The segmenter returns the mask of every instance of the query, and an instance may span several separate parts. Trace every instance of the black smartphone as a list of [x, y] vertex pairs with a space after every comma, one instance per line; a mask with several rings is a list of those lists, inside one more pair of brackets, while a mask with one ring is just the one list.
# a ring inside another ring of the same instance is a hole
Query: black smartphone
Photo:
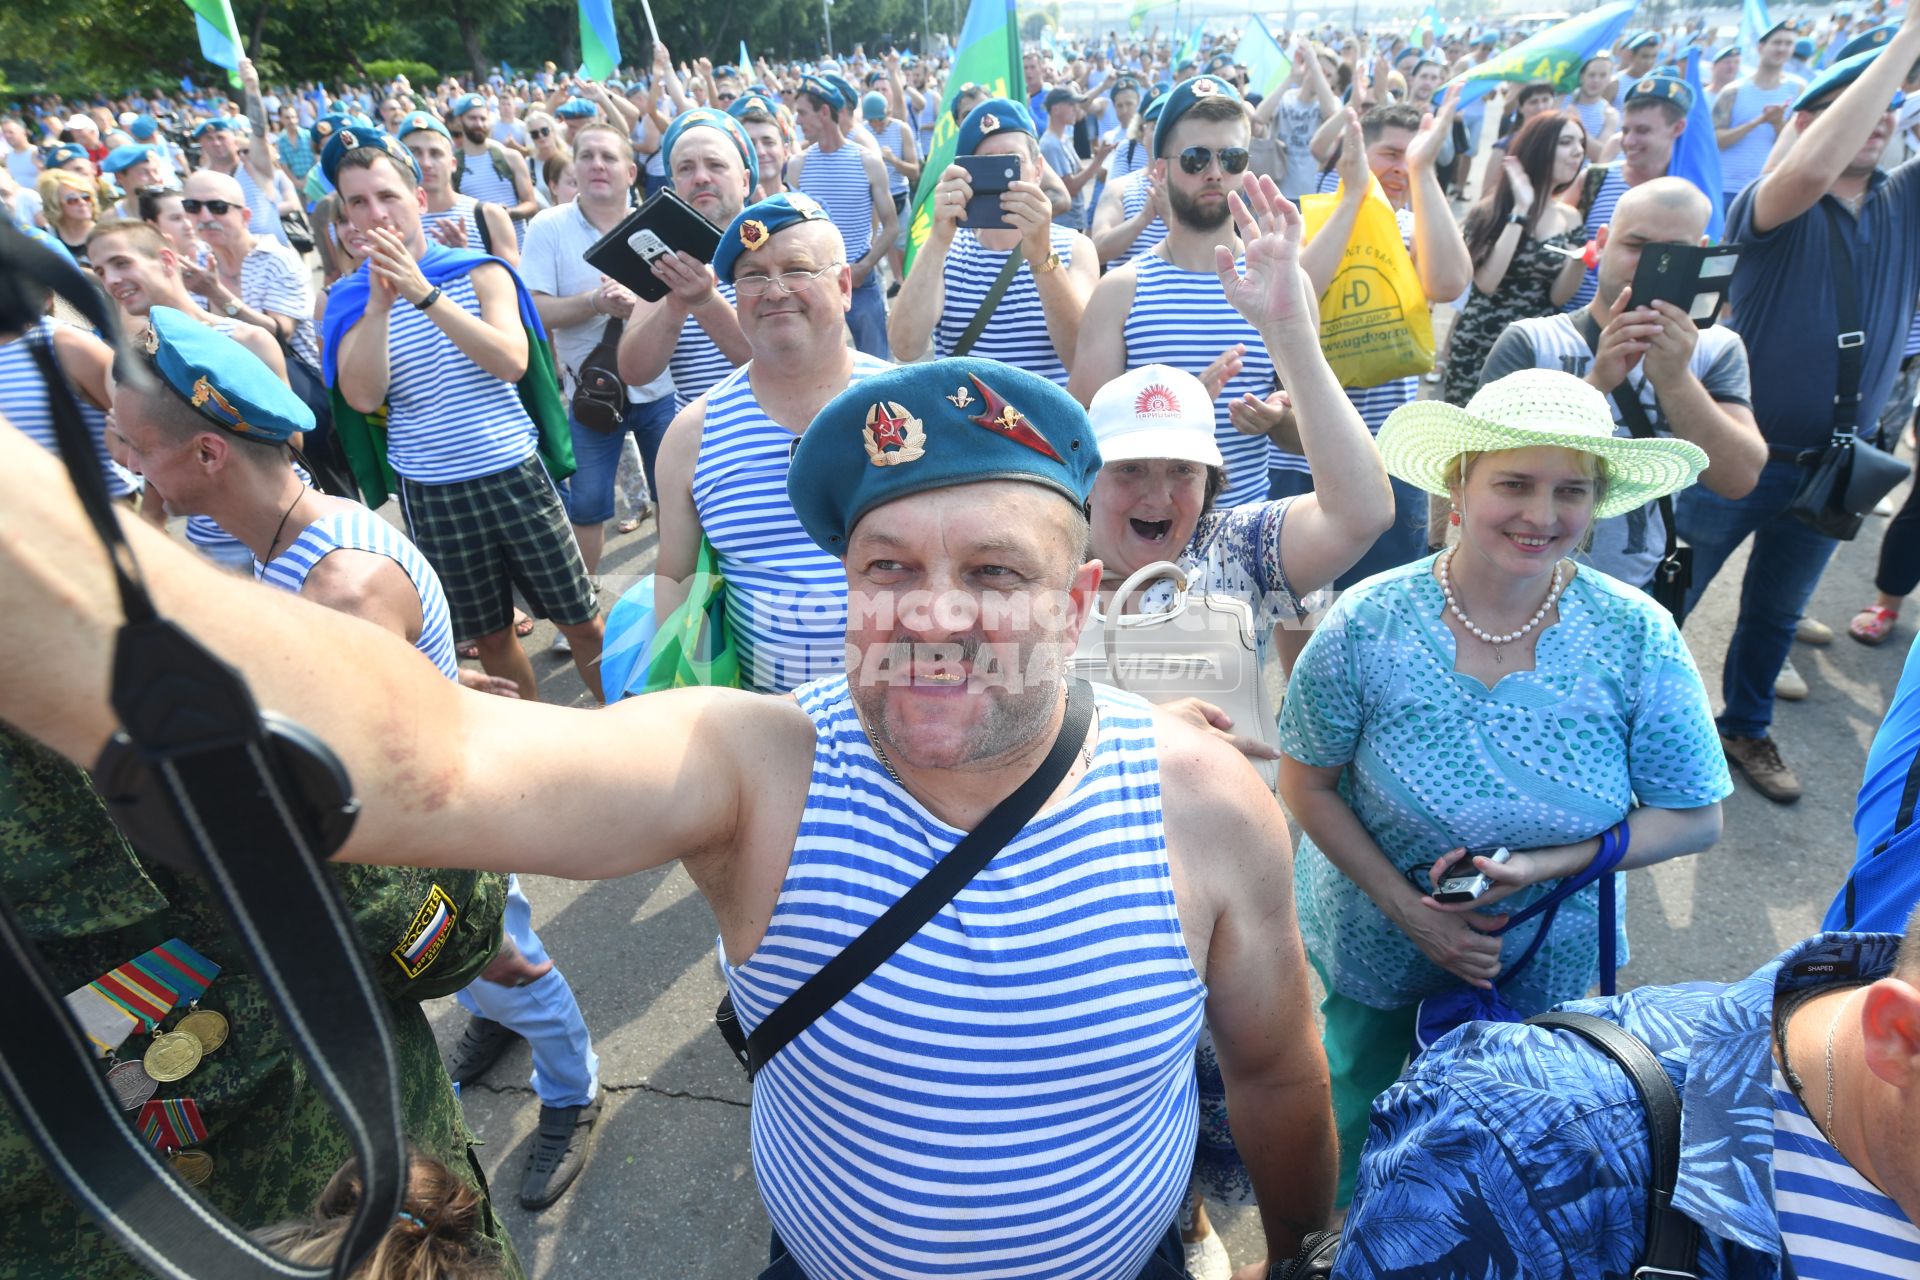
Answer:
[[1410, 870], [1408, 874], [1418, 888], [1432, 896], [1440, 904], [1454, 904], [1473, 901], [1492, 888], [1492, 881], [1476, 867], [1473, 860], [1482, 856], [1499, 861], [1505, 861], [1505, 849], [1470, 849], [1449, 871], [1436, 888], [1432, 886], [1429, 867]]
[[958, 156], [954, 162], [967, 171], [972, 193], [960, 224], [975, 230], [1011, 228], [1000, 205], [1000, 198], [1010, 187], [1011, 182], [1018, 179], [1020, 169], [1018, 157], [1012, 155]]
[[1715, 323], [1741, 250], [1738, 245], [1699, 246], [1674, 243], [1651, 243], [1644, 246], [1631, 284], [1631, 307], [1643, 307], [1658, 299], [1682, 309], [1702, 330]]

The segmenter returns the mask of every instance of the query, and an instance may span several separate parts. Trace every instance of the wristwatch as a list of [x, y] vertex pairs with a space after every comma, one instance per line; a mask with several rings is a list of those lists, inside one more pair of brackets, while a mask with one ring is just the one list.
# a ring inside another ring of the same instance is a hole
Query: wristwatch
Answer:
[[1031, 265], [1035, 274], [1043, 274], [1050, 273], [1058, 269], [1061, 264], [1061, 256], [1057, 252], [1050, 252], [1044, 261]]
[[223, 309], [226, 316], [230, 318], [237, 318], [242, 304], [236, 299], [225, 302]]
[[1528, 220], [1524, 215], [1518, 212], [1513, 212], [1510, 216], [1508, 220], [1511, 225], [1525, 227]]

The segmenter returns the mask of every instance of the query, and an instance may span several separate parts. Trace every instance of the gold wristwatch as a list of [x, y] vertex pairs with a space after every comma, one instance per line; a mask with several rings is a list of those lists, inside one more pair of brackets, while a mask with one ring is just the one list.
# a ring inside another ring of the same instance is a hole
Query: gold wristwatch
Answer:
[[1035, 274], [1043, 274], [1050, 273], [1058, 269], [1061, 264], [1060, 255], [1056, 252], [1050, 252], [1045, 261], [1031, 264]]

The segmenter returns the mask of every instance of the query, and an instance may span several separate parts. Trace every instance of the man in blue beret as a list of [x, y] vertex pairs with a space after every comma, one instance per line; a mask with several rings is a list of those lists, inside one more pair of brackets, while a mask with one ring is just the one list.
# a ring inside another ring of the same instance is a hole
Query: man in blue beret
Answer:
[[[1843, 60], [1821, 74], [1793, 104], [1795, 138], [1766, 174], [1746, 189], [1728, 212], [1726, 239], [1744, 246], [1730, 286], [1730, 321], [1750, 350], [1754, 414], [1773, 455], [1752, 492], [1738, 500], [1703, 491], [1685, 494], [1675, 503], [1679, 532], [1694, 548], [1692, 603], [1737, 548], [1753, 537], [1739, 616], [1723, 669], [1724, 709], [1717, 718], [1727, 757], [1763, 795], [1781, 804], [1798, 799], [1803, 786], [1770, 734], [1775, 684], [1793, 643], [1795, 627], [1838, 543], [1789, 513], [1804, 470], [1797, 456], [1825, 448], [1836, 432], [1857, 429], [1870, 438], [1897, 377], [1920, 280], [1920, 165], [1909, 160], [1890, 174], [1878, 167], [1897, 122], [1891, 106], [1920, 55], [1920, 11], [1911, 2], [1897, 33], [1883, 46]], [[1844, 274], [1854, 281], [1854, 316], [1843, 318], [1833, 282]]]
[[[1591, 165], [1582, 176], [1574, 202], [1584, 219], [1584, 230], [1589, 242], [1597, 236], [1601, 227], [1607, 225], [1621, 196], [1630, 188], [1668, 175], [1678, 138], [1686, 130], [1693, 101], [1693, 89], [1681, 78], [1650, 74], [1637, 80], [1627, 95], [1621, 114], [1619, 158], [1608, 163]], [[1588, 269], [1578, 290], [1567, 305], [1571, 311], [1590, 304], [1598, 289], [1597, 268]]]
[[[279, 170], [261, 95], [258, 73], [250, 58], [240, 58], [243, 103], [248, 115], [246, 121], [218, 116], [194, 131], [201, 148], [200, 169], [210, 169], [239, 183], [249, 215], [248, 228], [253, 235], [271, 239], [283, 246], [290, 245], [279, 214], [300, 207], [291, 183]], [[252, 123], [252, 140], [247, 139], [242, 126]]]
[[101, 163], [101, 172], [116, 182], [124, 197], [113, 206], [113, 211], [123, 218], [138, 218], [138, 191], [161, 185], [159, 153], [153, 146], [129, 144], [113, 149]]
[[482, 203], [500, 206], [508, 212], [518, 242], [524, 242], [526, 223], [541, 209], [525, 156], [492, 138], [492, 112], [485, 99], [471, 92], [455, 99], [449, 110], [449, 119], [458, 131], [458, 146], [454, 158], [454, 185], [460, 193]]
[[740, 124], [754, 147], [758, 181], [748, 200], [757, 201], [786, 192], [785, 171], [792, 154], [792, 135], [787, 115], [770, 97], [754, 90], [735, 100], [727, 110]]
[[1712, 107], [1717, 144], [1720, 150], [1723, 207], [1730, 207], [1734, 197], [1759, 175], [1784, 125], [1788, 106], [1804, 91], [1806, 82], [1785, 72], [1798, 36], [1789, 25], [1780, 22], [1763, 35], [1758, 45], [1758, 66], [1753, 73], [1735, 80], [1714, 97]]
[[427, 198], [422, 223], [428, 235], [442, 244], [495, 256], [512, 266], [520, 265], [520, 244], [505, 207], [483, 202], [459, 192], [455, 184], [455, 144], [446, 125], [428, 111], [413, 111], [402, 119], [397, 138], [413, 156], [421, 174], [420, 185]]
[[[1052, 382], [967, 358], [881, 371], [794, 419], [786, 440], [768, 438], [800, 529], [835, 563], [857, 610], [846, 635], [849, 671], [777, 698], [702, 688], [638, 698], [588, 718], [463, 693], [427, 671], [405, 645], [319, 611], [283, 609], [191, 566], [153, 530], [132, 531], [145, 574], [163, 599], [192, 602], [182, 624], [249, 678], [256, 696], [335, 744], [363, 802], [345, 859], [504, 867], [605, 878], [681, 861], [715, 911], [731, 1001], [750, 1034], [1052, 756], [1062, 772], [971, 880], [846, 995], [811, 1017], [754, 1074], [755, 1178], [776, 1232], [774, 1277], [996, 1272], [1016, 1279], [1183, 1274], [1175, 1216], [1186, 1191], [1196, 1130], [1195, 1041], [1204, 1022], [1216, 1043], [1271, 1257], [1286, 1259], [1328, 1215], [1334, 1159], [1328, 1087], [1294, 909], [1287, 824], [1271, 792], [1227, 740], [1132, 696], [1062, 678], [1097, 599], [1101, 565], [1085, 560], [1097, 447], [1084, 412]], [[0, 653], [54, 629], [67, 660], [50, 669], [0, 668], [0, 717], [69, 754], [91, 756], [114, 726], [104, 690], [117, 607], [58, 465], [0, 427], [0, 505], [17, 535], [0, 541]], [[1312, 307], [1312, 295], [1263, 250], [1232, 285], [1250, 307]], [[285, 652], [353, 652], [356, 680], [319, 686]], [[791, 224], [744, 258], [737, 281], [784, 262], [779, 238], [817, 233]], [[953, 1213], [1010, 1192], [1026, 1212]], [[791, 342], [804, 322], [791, 312], [769, 320]], [[54, 574], [24, 568], [52, 551]]]
[[[999, 200], [1002, 226], [963, 226], [973, 193], [966, 168], [952, 163], [941, 175], [932, 195], [930, 230], [889, 318], [889, 335], [896, 360], [919, 360], [931, 349], [936, 357], [973, 354], [1019, 367], [1065, 387], [1087, 301], [1099, 276], [1098, 257], [1089, 238], [1054, 221], [1049, 199], [1039, 184], [1042, 156], [1020, 105], [1006, 99], [990, 99], [968, 115], [957, 138], [955, 156], [1015, 156], [1019, 175]], [[1011, 254], [1018, 251], [1021, 261], [996, 297], [993, 290]]]
[[573, 473], [572, 439], [548, 354], [547, 335], [533, 300], [512, 268], [487, 256], [431, 241], [421, 226], [425, 200], [412, 156], [389, 136], [347, 128], [335, 131], [321, 157], [367, 258], [357, 271], [332, 285], [326, 310], [323, 379], [334, 391], [335, 426], [369, 506], [399, 490], [410, 536], [439, 573], [448, 596], [456, 641], [475, 644], [487, 672], [513, 680], [529, 702], [538, 696], [534, 671], [512, 628], [514, 585], [519, 585], [534, 615], [549, 617], [566, 634], [587, 689], [599, 696], [600, 609], [555, 485]]
[[1658, 32], [1647, 31], [1634, 34], [1625, 42], [1626, 57], [1617, 81], [1615, 105], [1624, 110], [1626, 99], [1640, 79], [1652, 74], [1660, 58], [1662, 41]]
[[887, 306], [876, 271], [896, 238], [898, 219], [889, 193], [886, 166], [876, 153], [858, 146], [849, 136], [855, 107], [830, 80], [817, 76], [804, 76], [793, 102], [795, 118], [809, 145], [789, 161], [785, 178], [788, 190], [805, 194], [827, 211], [843, 237], [853, 280], [853, 301], [846, 320], [857, 349], [884, 360], [889, 352], [886, 334]]

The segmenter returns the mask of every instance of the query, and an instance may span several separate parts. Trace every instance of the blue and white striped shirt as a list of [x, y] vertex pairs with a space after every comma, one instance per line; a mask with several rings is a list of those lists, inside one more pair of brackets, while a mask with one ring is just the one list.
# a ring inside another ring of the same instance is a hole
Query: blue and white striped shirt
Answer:
[[[896, 157], [904, 156], [903, 125], [898, 120], [889, 120], [886, 126], [875, 134], [876, 140]], [[898, 170], [888, 165], [889, 193], [896, 196], [906, 193], [909, 189], [907, 181]]]
[[314, 301], [310, 283], [311, 273], [299, 256], [285, 246], [259, 241], [242, 261], [240, 280], [241, 302], [254, 309], [287, 316], [297, 323], [288, 344], [299, 359], [317, 371], [321, 362], [313, 321]]
[[1123, 132], [1117, 140], [1107, 178], [1107, 182], [1116, 182], [1148, 168], [1153, 160], [1150, 147], [1151, 130], [1146, 140], [1125, 137]]
[[[1104, 265], [1110, 270], [1132, 259], [1148, 253], [1166, 238], [1167, 228], [1164, 222], [1156, 215], [1121, 257], [1109, 261]], [[1146, 206], [1146, 187], [1148, 172], [1142, 169], [1129, 176], [1121, 187], [1123, 221], [1137, 216]]]
[[240, 163], [232, 175], [241, 187], [244, 199], [249, 211], [249, 231], [258, 236], [267, 238], [284, 247], [289, 244], [272, 191], [261, 187], [257, 179], [245, 163]]
[[[1093, 765], [1064, 801], [1037, 816], [912, 939], [773, 1058], [755, 1078], [751, 1123], [755, 1173], [775, 1229], [812, 1280], [941, 1276], [1106, 1280], [1137, 1275], [1172, 1220], [1189, 1184], [1198, 1115], [1193, 1056], [1207, 991], [1190, 960], [1175, 904], [1164, 836], [1158, 752], [1149, 709], [1140, 698], [1101, 688]], [[797, 691], [818, 732], [808, 798], [780, 896], [759, 948], [725, 975], [743, 1030], [751, 1030], [945, 855], [963, 833], [939, 821], [885, 776], [839, 677]]]
[[1215, 403], [1216, 439], [1226, 464], [1227, 482], [1216, 503], [1223, 508], [1266, 499], [1268, 487], [1266, 438], [1241, 434], [1229, 419], [1228, 406], [1246, 392], [1265, 397], [1272, 385], [1274, 367], [1259, 331], [1228, 303], [1214, 271], [1186, 272], [1151, 252], [1134, 260], [1136, 283], [1133, 305], [1123, 324], [1127, 368], [1161, 362], [1197, 376], [1229, 346], [1243, 343], [1245, 354], [1240, 373], [1227, 383]]
[[1775, 1065], [1772, 1082], [1774, 1133], [1774, 1198], [1784, 1250], [1799, 1280], [1868, 1280], [1920, 1276], [1920, 1233], [1897, 1204], [1862, 1176], [1821, 1133]]
[[[797, 434], [770, 419], [754, 398], [748, 363], [709, 390], [691, 490], [701, 526], [718, 553], [726, 584], [727, 624], [740, 655], [742, 684], [758, 692], [785, 692], [807, 682], [840, 672], [844, 668], [847, 595], [843, 563], [817, 546], [801, 527], [787, 494], [787, 479]], [[850, 384], [894, 367], [887, 362], [856, 352]]]
[[[459, 193], [481, 202], [497, 204], [510, 210], [521, 202], [510, 175], [499, 173], [494, 161], [494, 148], [501, 144], [490, 143], [487, 153], [477, 158], [464, 153], [464, 144], [456, 141], [462, 166], [458, 187]], [[518, 242], [524, 243], [527, 224], [519, 219], [511, 219]]]
[[[425, 311], [399, 304], [390, 312], [388, 341], [390, 376], [388, 395], [389, 462], [396, 474], [419, 483], [446, 484], [496, 474], [521, 463], [536, 450], [536, 430], [513, 385], [491, 375], [458, 348]], [[470, 272], [446, 281], [438, 306], [457, 305], [477, 317], [481, 313]]]
[[[969, 354], [1011, 365], [1065, 386], [1069, 375], [1050, 338], [1032, 262], [1021, 264]], [[961, 227], [943, 264], [944, 304], [932, 336], [936, 357], [949, 357], [974, 318], [1005, 263], [1008, 251], [992, 251], [981, 245], [973, 230]], [[1056, 224], [1050, 226], [1050, 244], [1066, 268], [1077, 233]]]
[[[479, 201], [470, 196], [456, 193], [453, 208], [441, 211], [424, 211], [421, 216], [423, 228], [431, 228], [440, 223], [464, 220], [465, 247], [476, 251], [490, 253], [480, 234], [480, 224]], [[436, 242], [429, 231], [430, 242]]]
[[395, 562], [407, 575], [420, 599], [423, 623], [414, 647], [450, 679], [457, 678], [458, 668], [448, 606], [438, 576], [422, 554], [400, 530], [376, 514], [356, 504], [352, 508], [328, 513], [307, 526], [288, 548], [266, 565], [255, 561], [255, 576], [263, 582], [298, 595], [319, 561], [338, 549], [356, 550], [381, 555]]
[[[685, 319], [668, 366], [672, 381], [677, 411], [708, 391], [737, 367], [718, 347], [697, 318], [690, 314]], [[730, 283], [716, 282], [716, 290], [732, 306], [736, 301], [735, 287]]]
[[[38, 344], [58, 356], [52, 347], [55, 321], [42, 319], [18, 337], [0, 343], [0, 414], [35, 442], [55, 454], [59, 453], [47, 388], [32, 348]], [[106, 415], [76, 393], [75, 400], [93, 446], [110, 496], [122, 497], [137, 488], [134, 477], [110, 458], [105, 442]]]
[[866, 254], [871, 244], [873, 216], [872, 185], [865, 170], [862, 149], [849, 140], [832, 152], [822, 151], [816, 143], [805, 150], [799, 190], [819, 203], [842, 233], [848, 261], [856, 261]]
[[[1617, 162], [1603, 167], [1605, 175], [1596, 191], [1594, 200], [1584, 225], [1585, 238], [1590, 241], [1596, 237], [1600, 227], [1610, 223], [1614, 209], [1622, 195], [1629, 189], [1624, 177], [1622, 164]], [[1574, 312], [1587, 307], [1597, 293], [1597, 268], [1588, 268], [1575, 295], [1561, 308], [1567, 312]]]

